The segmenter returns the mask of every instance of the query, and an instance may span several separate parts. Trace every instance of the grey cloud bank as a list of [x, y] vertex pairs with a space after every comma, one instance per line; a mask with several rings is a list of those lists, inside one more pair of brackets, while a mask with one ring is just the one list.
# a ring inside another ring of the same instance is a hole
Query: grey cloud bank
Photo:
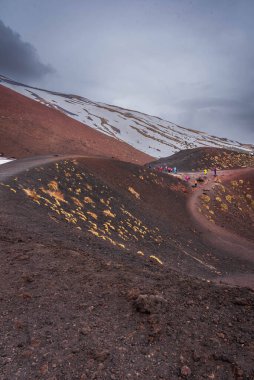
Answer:
[[7, 76], [14, 76], [18, 80], [30, 80], [39, 79], [46, 75], [54, 72], [53, 68], [49, 65], [41, 63], [36, 50], [32, 45], [22, 40], [19, 34], [15, 32], [10, 28], [4, 25], [4, 24], [0, 19], [0, 73], [1, 73]]
[[[37, 2], [30, 0], [0, 0], [1, 16], [5, 24], [22, 35], [22, 40], [30, 43], [30, 54], [18, 53], [31, 69], [38, 65], [38, 74], [26, 76], [36, 85], [60, 91], [79, 94], [91, 99], [134, 109], [161, 117], [186, 127], [206, 131], [212, 134], [254, 144], [254, 106], [253, 97], [254, 71], [253, 24], [254, 2], [250, 0], [239, 1], [235, 0], [170, 0], [131, 0], [127, 2], [122, 0], [94, 1], [78, 1], [56, 0]], [[51, 68], [41, 63], [33, 49], [31, 54], [31, 44], [37, 49], [44, 62], [50, 62], [58, 72], [51, 75], [43, 75], [52, 72]], [[14, 77], [19, 70], [12, 69]], [[10, 54], [9, 63], [14, 59]]]

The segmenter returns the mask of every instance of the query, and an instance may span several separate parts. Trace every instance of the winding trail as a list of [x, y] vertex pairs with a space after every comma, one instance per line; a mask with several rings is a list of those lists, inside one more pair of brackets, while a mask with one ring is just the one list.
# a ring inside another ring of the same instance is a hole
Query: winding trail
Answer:
[[19, 174], [25, 171], [44, 164], [57, 161], [62, 158], [66, 158], [66, 156], [50, 155], [46, 156], [42, 156], [30, 157], [22, 159], [14, 160], [10, 162], [4, 164], [0, 166], [0, 181], [4, 181], [11, 177]]
[[[204, 234], [205, 238], [212, 246], [227, 252], [232, 256], [246, 260], [248, 262], [254, 263], [254, 243], [223, 228], [211, 222], [201, 214], [198, 210], [200, 203], [199, 197], [206, 191], [209, 191], [219, 184], [213, 175], [208, 175], [206, 181], [193, 190], [187, 204], [189, 213], [194, 221], [199, 227], [199, 228]], [[216, 278], [215, 282], [248, 287], [254, 289], [254, 273], [242, 274], [237, 274]], [[244, 169], [226, 170], [220, 171], [219, 177], [222, 183], [224, 182], [238, 177], [240, 173], [245, 173], [254, 172], [254, 168], [242, 168]]]
[[45, 164], [62, 160], [66, 159], [87, 158], [91, 157], [92, 158], [101, 158], [100, 156], [96, 156], [74, 155], [75, 154], [67, 155], [60, 155], [54, 154], [56, 155], [38, 156], [25, 158], [11, 161], [5, 164], [0, 165], [0, 181], [4, 181], [11, 177], [19, 174], [25, 171]]

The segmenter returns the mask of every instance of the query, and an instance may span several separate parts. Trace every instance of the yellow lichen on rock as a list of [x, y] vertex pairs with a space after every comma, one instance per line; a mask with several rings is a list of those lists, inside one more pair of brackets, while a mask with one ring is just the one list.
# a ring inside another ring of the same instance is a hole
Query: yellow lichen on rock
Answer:
[[223, 203], [222, 202], [221, 207], [222, 211], [228, 211], [228, 207], [227, 204]]
[[54, 190], [57, 191], [58, 189], [58, 183], [55, 181], [51, 181], [48, 185], [48, 186], [50, 190]]
[[153, 260], [157, 261], [159, 264], [163, 265], [163, 263], [158, 257], [154, 255], [150, 255], [149, 257]]
[[116, 215], [111, 212], [110, 210], [104, 210], [103, 213], [105, 216], [112, 217], [114, 218]]
[[94, 204], [94, 201], [89, 197], [84, 197], [84, 202], [90, 204]]
[[93, 218], [96, 220], [98, 219], [97, 215], [94, 213], [90, 211], [88, 211], [87, 214], [88, 214]]
[[140, 194], [133, 189], [132, 187], [128, 187], [128, 191], [138, 199], [140, 199]]
[[41, 203], [39, 201], [40, 197], [36, 192], [35, 190], [27, 189], [23, 188], [23, 190], [26, 194], [27, 195], [31, 198], [33, 199], [33, 201], [39, 204]]
[[60, 205], [59, 201], [60, 202], [69, 203], [64, 199], [64, 195], [61, 193], [62, 192], [58, 190], [58, 191], [49, 190], [42, 188], [39, 189], [46, 194], [47, 194], [51, 197], [54, 198], [57, 204]]
[[226, 195], [226, 197], [225, 197], [228, 202], [231, 203], [233, 198], [231, 195]]
[[210, 197], [208, 195], [204, 194], [201, 196], [201, 198], [204, 202], [209, 203], [210, 201]]
[[78, 206], [81, 207], [83, 207], [83, 204], [79, 201], [80, 200], [74, 197], [72, 197], [73, 202]]

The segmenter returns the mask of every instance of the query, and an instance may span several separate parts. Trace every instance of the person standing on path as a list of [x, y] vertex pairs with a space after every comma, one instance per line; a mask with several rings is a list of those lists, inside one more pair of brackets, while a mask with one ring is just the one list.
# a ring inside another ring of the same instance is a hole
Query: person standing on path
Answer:
[[197, 188], [197, 180], [195, 180], [193, 186], [192, 184], [192, 188]]

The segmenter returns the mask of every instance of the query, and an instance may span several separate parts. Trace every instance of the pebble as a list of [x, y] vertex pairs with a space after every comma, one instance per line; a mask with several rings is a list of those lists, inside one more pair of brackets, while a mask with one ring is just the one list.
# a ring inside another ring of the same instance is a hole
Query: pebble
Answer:
[[187, 377], [191, 375], [191, 370], [188, 366], [184, 365], [181, 369], [181, 375], [185, 377]]

